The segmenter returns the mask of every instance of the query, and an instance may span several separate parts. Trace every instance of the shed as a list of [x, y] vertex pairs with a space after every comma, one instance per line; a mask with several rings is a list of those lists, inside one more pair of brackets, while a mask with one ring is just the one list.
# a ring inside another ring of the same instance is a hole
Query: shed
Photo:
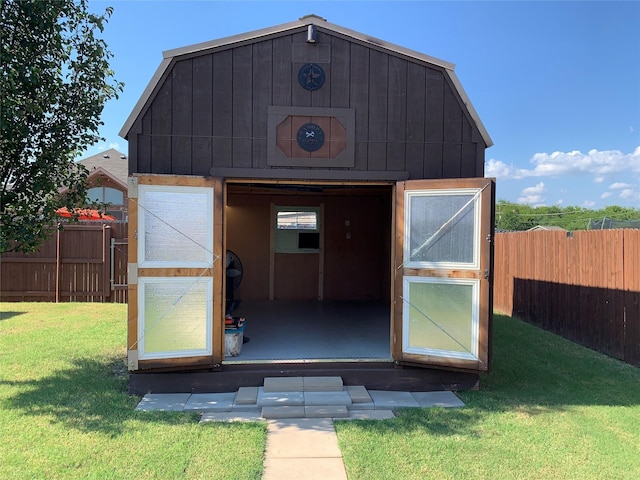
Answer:
[[[131, 393], [182, 391], [222, 391], [261, 383], [265, 375], [341, 375], [346, 384], [363, 384], [369, 388], [414, 389], [472, 388], [490, 364], [491, 289], [494, 181], [484, 177], [484, 150], [493, 144], [449, 63], [333, 24], [311, 14], [290, 23], [165, 52], [159, 68], [120, 132], [129, 142], [129, 264], [128, 361]], [[238, 351], [225, 353], [225, 339], [234, 338], [224, 326], [227, 316], [245, 318], [244, 343]]]

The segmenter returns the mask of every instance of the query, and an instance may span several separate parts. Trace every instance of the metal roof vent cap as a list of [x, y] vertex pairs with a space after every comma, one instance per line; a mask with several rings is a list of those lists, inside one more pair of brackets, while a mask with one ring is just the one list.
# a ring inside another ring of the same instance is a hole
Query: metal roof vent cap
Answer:
[[314, 44], [316, 43], [317, 39], [317, 30], [316, 25], [312, 24], [309, 24], [307, 28], [307, 43]]

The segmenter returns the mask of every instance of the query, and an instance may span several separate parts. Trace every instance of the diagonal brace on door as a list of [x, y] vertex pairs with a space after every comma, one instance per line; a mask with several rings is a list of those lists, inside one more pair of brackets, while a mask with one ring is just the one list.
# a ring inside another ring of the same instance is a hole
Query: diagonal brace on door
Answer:
[[413, 250], [405, 261], [397, 267], [399, 269], [404, 267], [409, 262], [419, 253], [444, 235], [466, 211], [471, 204], [472, 206], [489, 184], [486, 184], [467, 202], [443, 224], [427, 239], [420, 245]]
[[484, 364], [477, 355], [472, 352], [456, 338], [451, 334], [441, 325], [431, 318], [429, 315], [413, 304], [407, 299], [401, 296], [402, 301], [408, 305], [421, 315], [449, 338], [452, 340], [464, 350], [472, 356], [474, 360]]
[[[207, 247], [174, 226], [142, 205], [135, 198], [131, 200], [136, 201], [138, 208], [144, 210], [146, 214], [150, 215], [201, 249], [212, 255], [213, 260], [209, 266], [203, 267], [201, 273], [196, 278], [203, 278], [208, 272], [214, 268], [214, 264], [222, 258], [213, 252]], [[162, 306], [162, 311], [153, 323], [147, 326], [146, 331], [149, 332], [155, 329], [157, 325], [170, 314], [173, 309], [189, 294], [196, 284], [192, 283], [177, 293], [176, 298]], [[143, 332], [138, 332], [138, 337], [134, 344], [127, 348], [131, 349], [135, 348], [147, 333]]]

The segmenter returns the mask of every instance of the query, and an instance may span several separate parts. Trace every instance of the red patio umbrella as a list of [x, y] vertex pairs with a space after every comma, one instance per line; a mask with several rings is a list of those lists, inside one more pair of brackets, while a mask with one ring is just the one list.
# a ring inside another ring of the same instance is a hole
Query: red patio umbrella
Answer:
[[62, 207], [56, 210], [56, 214], [61, 217], [67, 218], [71, 218], [77, 216], [78, 220], [96, 220], [94, 221], [104, 220], [108, 221], [111, 220], [115, 220], [117, 219], [113, 216], [103, 213], [95, 209], [80, 208], [69, 211], [66, 207]]

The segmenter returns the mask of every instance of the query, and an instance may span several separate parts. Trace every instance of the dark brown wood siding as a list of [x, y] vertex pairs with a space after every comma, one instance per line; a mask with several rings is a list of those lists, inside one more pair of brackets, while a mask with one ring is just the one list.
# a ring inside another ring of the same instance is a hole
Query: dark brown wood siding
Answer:
[[[181, 56], [173, 61], [130, 130], [130, 173], [144, 173], [208, 175], [212, 168], [268, 169], [267, 152], [268, 106], [353, 109], [355, 114], [353, 171], [405, 171], [411, 179], [474, 177], [483, 176], [485, 143], [455, 88], [441, 67], [323, 31], [315, 45], [306, 43], [306, 31], [294, 31], [267, 38]], [[307, 62], [322, 65], [326, 77], [324, 85], [316, 91], [304, 90], [297, 80], [298, 70]]]

